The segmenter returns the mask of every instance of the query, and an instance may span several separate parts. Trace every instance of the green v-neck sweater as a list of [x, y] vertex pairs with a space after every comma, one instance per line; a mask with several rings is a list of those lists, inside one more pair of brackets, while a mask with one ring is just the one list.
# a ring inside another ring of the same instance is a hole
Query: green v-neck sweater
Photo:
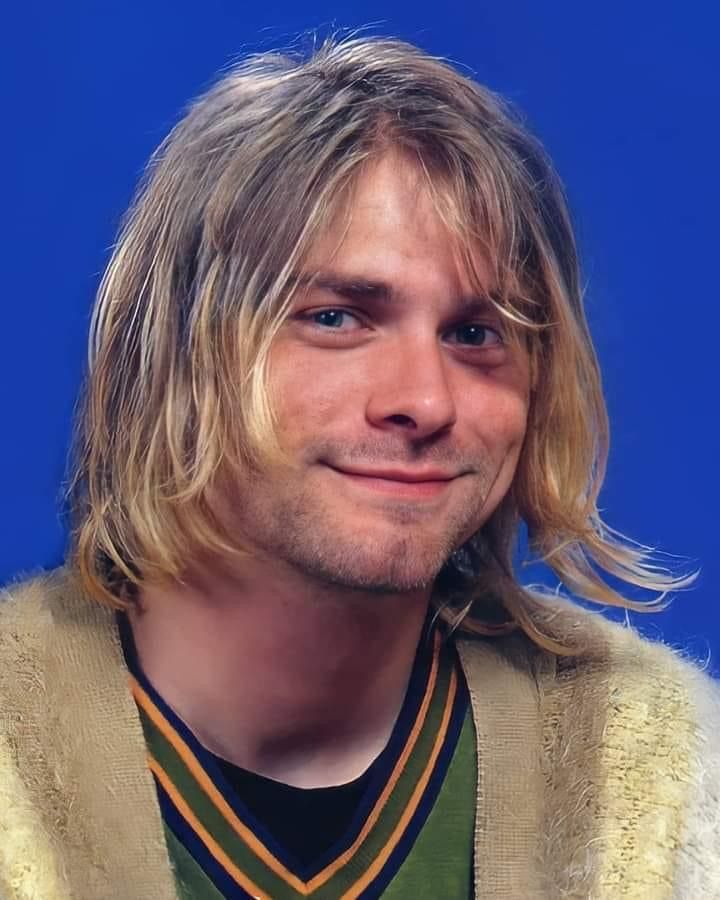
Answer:
[[[487, 900], [619, 900], [720, 900], [720, 686], [673, 649], [566, 601], [548, 600], [543, 628], [560, 639], [579, 640], [587, 649], [580, 655], [562, 658], [538, 648], [520, 632], [501, 638], [455, 638], [469, 692], [477, 744], [477, 771], [474, 862], [475, 896]], [[68, 570], [60, 569], [7, 590], [0, 604], [0, 900], [178, 900], [138, 710], [131, 692], [113, 611], [90, 601]]]

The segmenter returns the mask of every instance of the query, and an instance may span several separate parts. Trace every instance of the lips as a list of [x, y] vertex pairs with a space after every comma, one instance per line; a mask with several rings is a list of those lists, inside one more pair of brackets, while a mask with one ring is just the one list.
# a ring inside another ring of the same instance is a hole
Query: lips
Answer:
[[342, 474], [359, 477], [385, 480], [413, 484], [432, 482], [447, 482], [453, 480], [457, 475], [434, 469], [419, 470], [415, 471], [398, 469], [362, 469], [331, 467]]
[[404, 500], [430, 500], [444, 493], [457, 476], [435, 469], [418, 470], [414, 471], [403, 469], [341, 469], [333, 466], [329, 467], [343, 478], [345, 482], [376, 493]]

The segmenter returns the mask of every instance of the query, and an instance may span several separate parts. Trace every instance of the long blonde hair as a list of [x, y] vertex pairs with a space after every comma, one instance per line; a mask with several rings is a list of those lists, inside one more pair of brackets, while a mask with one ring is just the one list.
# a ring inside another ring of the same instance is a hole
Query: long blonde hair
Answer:
[[[292, 278], [322, 227], [338, 210], [364, 163], [390, 146], [411, 154], [425, 173], [439, 212], [456, 236], [471, 274], [479, 241], [497, 288], [492, 300], [528, 345], [534, 378], [527, 433], [512, 488], [484, 528], [446, 563], [436, 582], [435, 599], [443, 617], [455, 625], [487, 634], [519, 627], [542, 647], [570, 653], [536, 626], [542, 598], [520, 584], [513, 572], [512, 557], [520, 522], [526, 523], [530, 546], [577, 596], [609, 605], [642, 610], [661, 607], [666, 590], [687, 584], [655, 566], [647, 549], [627, 540], [604, 525], [596, 508], [608, 452], [608, 424], [597, 363], [584, 316], [575, 244], [562, 187], [542, 148], [498, 97], [440, 60], [396, 39], [355, 38], [327, 41], [309, 56], [264, 53], [238, 64], [191, 107], [152, 157], [102, 280], [92, 320], [88, 376], [78, 420], [71, 485], [71, 560], [91, 596], [120, 608], [128, 605], [144, 580], [179, 578], [192, 552], [243, 553], [214, 517], [207, 495], [221, 464], [237, 470], [281, 456], [266, 388], [268, 351], [290, 303]], [[601, 576], [601, 572], [661, 595], [649, 603], [626, 599]]]

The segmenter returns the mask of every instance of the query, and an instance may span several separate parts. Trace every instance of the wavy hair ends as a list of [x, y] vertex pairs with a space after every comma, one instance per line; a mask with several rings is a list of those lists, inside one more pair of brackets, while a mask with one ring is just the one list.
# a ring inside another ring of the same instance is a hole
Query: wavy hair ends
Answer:
[[152, 157], [123, 225], [98, 292], [92, 319], [88, 373], [77, 421], [69, 496], [72, 520], [71, 559], [91, 596], [120, 608], [129, 605], [142, 582], [182, 577], [190, 553], [244, 554], [245, 550], [214, 516], [209, 494], [220, 472], [238, 472], [283, 459], [266, 385], [269, 349], [291, 302], [297, 273], [321, 229], [346, 209], [357, 176], [371, 159], [393, 147], [410, 156], [425, 173], [427, 185], [474, 278], [479, 247], [493, 277], [493, 301], [530, 353], [533, 387], [527, 434], [513, 488], [483, 530], [439, 574], [435, 594], [442, 616], [454, 625], [489, 634], [520, 626], [538, 643], [560, 653], [571, 651], [535, 625], [540, 598], [520, 585], [512, 573], [512, 553], [520, 520], [526, 521], [531, 544], [579, 596], [611, 605], [645, 609], [611, 589], [597, 569], [660, 594], [688, 583], [654, 568], [649, 553], [608, 530], [596, 508], [607, 455], [608, 428], [598, 368], [584, 317], [574, 241], [562, 188], [541, 147], [499, 98], [443, 61], [401, 41], [378, 38], [329, 39], [308, 56], [273, 53], [255, 55], [233, 68], [191, 106]]

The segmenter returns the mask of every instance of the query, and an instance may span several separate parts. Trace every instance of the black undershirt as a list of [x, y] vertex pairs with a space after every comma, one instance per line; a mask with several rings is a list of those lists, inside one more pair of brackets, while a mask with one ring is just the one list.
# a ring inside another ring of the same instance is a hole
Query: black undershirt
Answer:
[[291, 786], [243, 769], [215, 755], [214, 757], [226, 779], [253, 817], [265, 827], [280, 845], [304, 867], [320, 857], [342, 837], [351, 822], [371, 776], [372, 766], [356, 780], [339, 786], [308, 789]]

